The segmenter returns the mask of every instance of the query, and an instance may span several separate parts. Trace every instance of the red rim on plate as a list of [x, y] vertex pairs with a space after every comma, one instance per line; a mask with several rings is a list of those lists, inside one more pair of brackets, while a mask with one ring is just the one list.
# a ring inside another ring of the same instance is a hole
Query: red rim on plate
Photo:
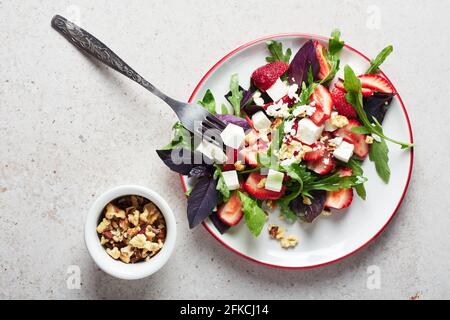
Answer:
[[[410, 162], [408, 176], [402, 195], [395, 209], [388, 220], [376, 234], [365, 243], [358, 248], [351, 252], [336, 259], [323, 263], [319, 264], [295, 267], [291, 266], [284, 266], [276, 265], [260, 261], [244, 254], [231, 247], [216, 235], [204, 221], [202, 224], [211, 235], [224, 246], [233, 252], [244, 258], [262, 265], [276, 268], [287, 269], [307, 269], [314, 268], [331, 264], [346, 258], [360, 250], [374, 240], [386, 227], [395, 215], [399, 208], [404, 198], [410, 182], [413, 164], [414, 152], [412, 148], [410, 150]], [[226, 55], [215, 64], [213, 66], [201, 79], [193, 91], [188, 101], [191, 102], [203, 83], [215, 69], [219, 67], [222, 63], [235, 54], [243, 49], [260, 42], [275, 38], [284, 37], [298, 37], [320, 39], [328, 42], [328, 37], [302, 33], [283, 33], [273, 35], [265, 36], [254, 40], [240, 46]], [[413, 143], [413, 138], [412, 129], [408, 114], [400, 95], [388, 77], [382, 72], [381, 73], [390, 83], [394, 89], [403, 111], [406, 119], [409, 131], [410, 142]], [[350, 46], [345, 43], [345, 47], [356, 53], [365, 59], [370, 63], [370, 59], [359, 51]], [[187, 190], [185, 182], [182, 176], [180, 175], [181, 182], [184, 192]]]

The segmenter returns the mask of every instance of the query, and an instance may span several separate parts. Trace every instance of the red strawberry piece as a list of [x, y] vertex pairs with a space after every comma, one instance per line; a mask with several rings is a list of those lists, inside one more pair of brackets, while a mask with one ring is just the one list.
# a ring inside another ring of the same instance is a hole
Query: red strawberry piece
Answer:
[[269, 200], [274, 200], [278, 199], [284, 195], [286, 187], [284, 185], [280, 192], [276, 192], [268, 190], [263, 187], [258, 186], [261, 180], [267, 177], [262, 175], [258, 172], [252, 172], [248, 177], [243, 186], [244, 190], [245, 190], [253, 197], [257, 199], [264, 200], [268, 199]]
[[337, 172], [338, 172], [340, 176], [344, 177], [347, 176], [351, 176], [353, 173], [352, 169], [348, 167], [342, 167], [340, 168], [339, 168]]
[[282, 75], [286, 72], [289, 67], [288, 63], [280, 61], [274, 61], [276, 62], [269, 63], [255, 70], [252, 75], [251, 78], [255, 86], [259, 89], [264, 92], [272, 86], [280, 77]]
[[308, 169], [309, 169], [317, 173], [317, 174], [324, 175], [330, 172], [334, 169], [336, 163], [334, 159], [328, 151], [327, 154], [321, 159], [313, 161], [307, 161], [307, 165]]
[[230, 197], [228, 201], [220, 206], [217, 212], [218, 217], [221, 221], [229, 226], [233, 226], [238, 224], [242, 218], [243, 214], [242, 209], [242, 204], [237, 192], [233, 192]]
[[334, 105], [336, 109], [339, 114], [347, 117], [348, 118], [357, 118], [357, 114], [356, 111], [350, 103], [348, 103], [345, 97], [346, 92], [336, 86], [331, 90], [331, 94]]
[[352, 132], [352, 128], [357, 126], [361, 126], [360, 122], [354, 119], [349, 119], [349, 124], [346, 126], [335, 131], [334, 134], [337, 136], [341, 137], [348, 142], [354, 144], [354, 154], [358, 156], [359, 158], [363, 159], [368, 156], [369, 150], [369, 146], [366, 142], [366, 135]]
[[[362, 93], [363, 97], [367, 97], [373, 95], [374, 91], [372, 89], [368, 88], [366, 88], [362, 87]], [[335, 87], [336, 87], [340, 89], [345, 92], [346, 92], [344, 85], [342, 81], [339, 81], [335, 83]]]
[[246, 163], [252, 167], [254, 167], [258, 166], [257, 155], [258, 153], [262, 152], [266, 152], [268, 149], [268, 144], [263, 142], [259, 142], [257, 143], [252, 145], [245, 148], [240, 151], [240, 155], [244, 158], [245, 162]]
[[320, 70], [319, 68], [318, 78], [320, 79], [324, 79], [330, 72], [330, 64], [329, 64], [327, 59], [326, 58], [327, 53], [327, 49], [321, 44], [317, 41], [315, 41], [314, 44], [316, 51], [316, 55], [319, 62]]
[[327, 88], [319, 84], [314, 90], [311, 96], [311, 101], [315, 103], [316, 110], [311, 117], [311, 119], [316, 125], [320, 125], [326, 120], [330, 118], [332, 110], [333, 105], [333, 101], [330, 93]]
[[306, 152], [304, 155], [304, 160], [309, 161], [313, 161], [320, 160], [328, 153], [326, 149], [325, 144], [321, 142], [318, 142], [311, 146], [313, 150], [314, 151]]
[[227, 148], [226, 151], [227, 160], [225, 164], [223, 164], [223, 171], [235, 170], [234, 164], [238, 159], [238, 155], [239, 153], [237, 149], [229, 148]]
[[337, 191], [328, 191], [326, 196], [325, 207], [329, 208], [340, 209], [346, 208], [351, 204], [353, 197], [353, 189], [351, 188], [345, 188]]
[[360, 82], [361, 80], [361, 85], [363, 88], [367, 88], [380, 93], [393, 93], [394, 91], [393, 87], [390, 84], [386, 79], [379, 75], [373, 74], [367, 74], [359, 76]]

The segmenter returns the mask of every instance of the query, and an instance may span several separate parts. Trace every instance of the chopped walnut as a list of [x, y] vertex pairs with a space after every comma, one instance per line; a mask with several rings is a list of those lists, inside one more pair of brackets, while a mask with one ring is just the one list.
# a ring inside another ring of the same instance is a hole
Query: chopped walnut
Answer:
[[242, 161], [236, 161], [234, 164], [234, 166], [236, 170], [237, 171], [241, 171], [245, 169], [245, 164], [242, 163]]
[[282, 238], [280, 242], [282, 247], [285, 248], [295, 247], [298, 243], [298, 239], [297, 237], [293, 235], [288, 235], [290, 236], [284, 237]]
[[270, 209], [272, 211], [276, 209], [277, 205], [277, 203], [273, 200], [268, 200], [267, 199], [266, 204], [269, 210]]
[[278, 240], [282, 238], [283, 238], [284, 234], [284, 229], [277, 225], [270, 225], [269, 228], [269, 234], [271, 237], [272, 238]]
[[332, 117], [331, 117], [330, 121], [332, 125], [338, 128], [342, 128], [349, 124], [348, 118], [342, 115], [337, 115]]
[[303, 204], [307, 205], [311, 205], [312, 203], [310, 198], [309, 197], [303, 196]]
[[114, 200], [105, 207], [103, 211], [103, 216], [96, 229], [99, 234], [99, 239], [100, 243], [111, 257], [117, 260], [118, 259], [125, 263], [134, 263], [146, 260], [158, 253], [164, 245], [166, 234], [166, 225], [165, 220], [159, 209], [150, 201], [140, 196], [125, 196]]
[[373, 144], [374, 140], [374, 139], [371, 135], [367, 135], [365, 139], [365, 142], [368, 144]]

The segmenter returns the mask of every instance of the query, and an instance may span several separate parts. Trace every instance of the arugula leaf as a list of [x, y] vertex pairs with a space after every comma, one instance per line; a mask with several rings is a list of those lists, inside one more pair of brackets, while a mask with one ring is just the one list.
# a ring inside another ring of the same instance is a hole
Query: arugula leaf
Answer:
[[344, 69], [344, 86], [347, 92], [346, 95], [346, 99], [355, 109], [360, 119], [367, 130], [368, 133], [376, 134], [377, 135], [384, 139], [400, 145], [403, 150], [414, 146], [413, 144], [405, 142], [398, 141], [388, 137], [384, 133], [381, 124], [375, 119], [377, 118], [372, 117], [373, 122], [370, 121], [366, 113], [363, 108], [363, 103], [361, 89], [361, 83], [359, 79], [355, 74], [353, 70], [347, 64]]
[[282, 43], [272, 40], [270, 40], [266, 42], [268, 49], [271, 54], [271, 56], [267, 56], [266, 59], [267, 62], [283, 61], [284, 62], [289, 63], [290, 58], [292, 54], [292, 52], [290, 48], [287, 49], [285, 53], [283, 53]]
[[217, 182], [216, 190], [217, 190], [221, 193], [223, 200], [223, 202], [227, 202], [229, 200], [230, 196], [230, 191], [227, 186], [223, 177], [220, 167], [216, 166], [215, 165], [216, 168], [213, 178], [218, 181]]
[[216, 114], [216, 106], [215, 99], [210, 89], [208, 89], [205, 94], [202, 100], [199, 100], [198, 103], [199, 104], [201, 105], [206, 109], [212, 114]]
[[225, 104], [222, 103], [221, 106], [221, 113], [224, 114], [228, 114], [229, 112], [229, 111]]
[[327, 83], [333, 79], [338, 71], [339, 70], [340, 62], [339, 54], [344, 46], [344, 42], [340, 38], [341, 33], [338, 29], [334, 29], [331, 34], [328, 45], [328, 52], [326, 56], [327, 60], [330, 65], [330, 71], [325, 78], [321, 80], [321, 83]]
[[234, 114], [239, 117], [241, 116], [240, 107], [241, 109], [240, 103], [243, 97], [243, 92], [240, 90], [239, 85], [238, 75], [234, 73], [231, 77], [230, 84], [231, 95], [227, 98], [231, 105], [233, 106]]
[[173, 132], [173, 137], [171, 142], [159, 150], [169, 150], [177, 148], [184, 148], [192, 151], [193, 149], [193, 140], [191, 134], [188, 130], [184, 128], [181, 122], [176, 122], [173, 126], [172, 128]]
[[266, 223], [267, 217], [264, 211], [259, 207], [258, 203], [254, 199], [239, 191], [238, 192], [239, 197], [242, 203], [242, 207], [246, 224], [251, 233], [256, 237], [259, 236], [265, 223]]
[[263, 167], [269, 168], [275, 170], [279, 170], [279, 160], [277, 154], [281, 146], [284, 135], [284, 120], [280, 125], [271, 132], [272, 140], [268, 149], [266, 153], [258, 153], [257, 158], [258, 156], [258, 163]]
[[379, 67], [392, 52], [393, 51], [393, 47], [394, 46], [390, 45], [386, 47], [376, 56], [376, 58], [370, 61], [371, 66], [367, 69], [366, 74], [375, 74], [380, 72]]
[[[352, 169], [352, 175], [359, 176], [363, 177], [363, 171], [361, 165], [361, 161], [359, 161], [353, 158], [352, 158], [348, 161], [347, 165]], [[364, 201], [366, 198], [366, 191], [364, 185], [365, 184], [361, 184], [354, 186], [354, 187], [359, 197], [360, 196]]]
[[289, 206], [289, 202], [291, 201], [287, 201], [283, 199], [279, 199], [277, 202], [278, 206], [279, 204], [281, 214], [287, 219], [293, 222], [297, 220], [297, 216], [294, 212]]
[[331, 38], [329, 39], [329, 43], [328, 47], [329, 51], [329, 54], [333, 56], [337, 55], [342, 49], [344, 46], [344, 41], [340, 39], [341, 32], [337, 29], [334, 29], [331, 34]]
[[374, 162], [376, 170], [378, 174], [385, 183], [388, 183], [390, 178], [390, 169], [388, 163], [389, 160], [388, 155], [389, 150], [387, 145], [385, 139], [381, 138], [379, 142], [374, 140], [369, 152], [369, 159]]

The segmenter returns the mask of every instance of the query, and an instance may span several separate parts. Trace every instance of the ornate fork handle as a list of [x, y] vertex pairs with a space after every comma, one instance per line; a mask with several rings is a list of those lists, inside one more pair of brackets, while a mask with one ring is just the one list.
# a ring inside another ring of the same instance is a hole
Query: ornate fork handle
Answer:
[[165, 101], [170, 104], [174, 100], [166, 95], [141, 76], [133, 69], [128, 65], [117, 55], [102, 42], [88, 32], [76, 25], [72, 22], [59, 15], [55, 15], [51, 22], [52, 27], [64, 36], [71, 43], [81, 50], [96, 58], [105, 64], [136, 82]]

